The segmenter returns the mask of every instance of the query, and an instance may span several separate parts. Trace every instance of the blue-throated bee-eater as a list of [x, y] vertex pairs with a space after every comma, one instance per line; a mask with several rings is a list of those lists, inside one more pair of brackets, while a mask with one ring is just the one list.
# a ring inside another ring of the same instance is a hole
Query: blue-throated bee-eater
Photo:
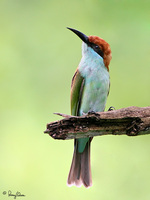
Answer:
[[[99, 112], [104, 111], [107, 98], [109, 91], [110, 86], [109, 69], [109, 65], [111, 58], [111, 50], [109, 45], [106, 41], [101, 38], [97, 36], [87, 36], [79, 31], [71, 28], [67, 28], [73, 32], [83, 41], [82, 46], [82, 58], [76, 71], [73, 77], [71, 87], [71, 114], [75, 116], [80, 116], [86, 113], [91, 112]], [[90, 160], [90, 144], [92, 140], [92, 136], [87, 138], [74, 139], [74, 152], [71, 166], [67, 182], [68, 186], [74, 185], [79, 187], [83, 184], [87, 188], [92, 185], [91, 169]]]

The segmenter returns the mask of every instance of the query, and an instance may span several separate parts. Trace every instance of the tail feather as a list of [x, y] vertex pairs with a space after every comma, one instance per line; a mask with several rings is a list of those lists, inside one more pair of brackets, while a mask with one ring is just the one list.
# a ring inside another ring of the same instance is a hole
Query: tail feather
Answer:
[[81, 170], [82, 168], [81, 174], [81, 178], [85, 187], [89, 187], [92, 186], [92, 177], [91, 172], [90, 157], [90, 142], [87, 142], [85, 149], [81, 156], [81, 161], [82, 159], [81, 166]]
[[70, 171], [69, 173], [67, 182], [68, 186], [77, 185], [75, 186], [80, 187], [82, 184], [80, 175], [81, 167], [79, 163], [81, 162], [81, 155], [78, 153], [77, 148], [77, 140], [75, 140], [74, 145], [74, 152], [71, 166]]
[[74, 152], [71, 166], [70, 171], [69, 173], [67, 182], [68, 186], [70, 186], [74, 185], [78, 187], [79, 187], [83, 184], [84, 186], [88, 188], [88, 187], [92, 186], [91, 166], [90, 163], [90, 145], [92, 138], [90, 138], [86, 145], [84, 150], [83, 153], [79, 153], [78, 150], [78, 143], [77, 139], [75, 139]]

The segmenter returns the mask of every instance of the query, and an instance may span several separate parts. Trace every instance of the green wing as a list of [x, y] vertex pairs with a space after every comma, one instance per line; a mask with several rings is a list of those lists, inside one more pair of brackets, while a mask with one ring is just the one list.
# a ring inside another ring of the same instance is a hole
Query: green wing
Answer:
[[[81, 75], [78, 69], [77, 69], [73, 77], [71, 87], [71, 114], [75, 116], [79, 116], [80, 107], [81, 103], [82, 97], [84, 86], [85, 79]], [[75, 148], [77, 148], [77, 152], [82, 153], [83, 153], [84, 150], [86, 145], [89, 140], [89, 138], [82, 138], [80, 139], [75, 139]]]
[[78, 116], [79, 115], [79, 111], [81, 102], [82, 96], [84, 85], [84, 79], [82, 75], [81, 77], [81, 75], [78, 69], [77, 69], [72, 79], [71, 88], [71, 114], [75, 116]]

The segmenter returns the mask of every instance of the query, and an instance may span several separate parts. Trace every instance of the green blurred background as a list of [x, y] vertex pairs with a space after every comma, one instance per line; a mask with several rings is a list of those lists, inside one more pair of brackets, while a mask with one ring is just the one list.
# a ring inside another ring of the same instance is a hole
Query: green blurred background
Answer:
[[121, 136], [109, 136], [97, 137], [93, 140], [92, 145], [91, 159], [92, 165], [93, 187], [89, 189], [72, 187], [67, 187], [66, 182], [71, 162], [73, 151], [73, 141], [55, 141], [50, 136], [43, 133], [46, 128], [46, 123], [60, 119], [60, 117], [53, 115], [54, 112], [58, 112], [70, 114], [70, 87], [71, 79], [78, 64], [81, 58], [81, 40], [65, 28], [68, 26], [77, 29], [88, 35], [97, 35], [103, 38], [111, 45], [112, 53], [112, 60], [110, 66], [111, 87], [106, 109], [113, 105], [116, 109], [131, 106], [138, 106], [145, 107], [150, 105], [150, 10], [150, 1], [139, 0], [135, 1], [129, 0], [124, 1], [114, 0], [105, 1], [103, 0], [80, 0], [72, 1], [66, 0], [62, 1], [52, 0], [0, 0], [0, 68], [0, 116], [0, 199], [8, 199], [8, 195], [3, 195], [2, 192], [10, 190], [14, 193], [19, 191], [27, 196], [25, 197], [17, 197], [17, 199], [38, 200], [42, 199], [46, 200], [50, 199], [57, 200], [69, 199], [74, 200], [78, 199], [97, 200], [101, 199], [106, 200], [135, 200], [150, 200], [150, 136], [133, 137]]

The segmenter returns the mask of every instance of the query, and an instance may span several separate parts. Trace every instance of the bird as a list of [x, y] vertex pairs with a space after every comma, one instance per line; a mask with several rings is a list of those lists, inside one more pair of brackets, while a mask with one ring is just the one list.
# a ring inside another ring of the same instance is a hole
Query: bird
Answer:
[[[108, 94], [109, 94], [110, 84], [109, 69], [109, 65], [112, 57], [110, 45], [103, 39], [97, 36], [92, 36], [94, 35], [87, 36], [81, 32], [75, 29], [66, 27], [71, 31], [77, 35], [82, 41], [82, 57], [80, 62], [78, 66], [72, 79], [71, 86], [71, 99], [70, 97], [71, 105], [71, 115], [76, 116], [81, 116], [86, 114], [90, 112], [100, 112], [104, 111]], [[74, 139], [74, 151], [71, 165], [67, 181], [67, 186], [75, 186], [80, 187], [83, 185], [86, 189], [92, 186], [91, 164], [90, 161], [90, 145], [93, 137], [85, 137], [87, 138]]]

